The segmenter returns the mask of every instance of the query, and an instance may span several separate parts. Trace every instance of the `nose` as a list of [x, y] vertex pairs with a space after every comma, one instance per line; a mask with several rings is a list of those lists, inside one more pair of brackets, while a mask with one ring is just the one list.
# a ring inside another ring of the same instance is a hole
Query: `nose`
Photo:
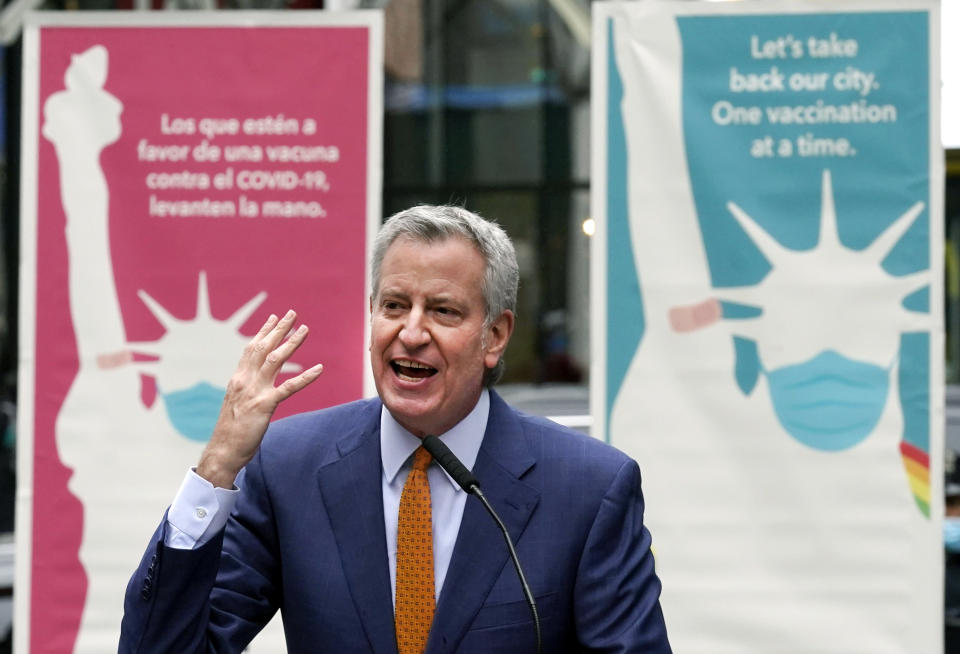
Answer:
[[410, 311], [399, 334], [399, 339], [406, 347], [411, 348], [421, 347], [429, 342], [431, 338], [429, 331], [424, 323], [424, 315], [422, 311], [418, 309]]

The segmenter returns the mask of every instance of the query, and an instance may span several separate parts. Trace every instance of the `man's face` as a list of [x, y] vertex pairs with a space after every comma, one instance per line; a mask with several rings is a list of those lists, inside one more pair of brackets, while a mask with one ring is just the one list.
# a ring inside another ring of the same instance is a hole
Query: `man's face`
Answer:
[[479, 397], [485, 369], [496, 364], [506, 346], [513, 328], [513, 313], [507, 310], [488, 327], [484, 328], [485, 304], [481, 288], [485, 267], [483, 257], [471, 243], [458, 237], [428, 244], [401, 236], [389, 246], [382, 262], [379, 286], [371, 300], [371, 364], [379, 396], [396, 420], [415, 435], [440, 434], [451, 428], [471, 411]]

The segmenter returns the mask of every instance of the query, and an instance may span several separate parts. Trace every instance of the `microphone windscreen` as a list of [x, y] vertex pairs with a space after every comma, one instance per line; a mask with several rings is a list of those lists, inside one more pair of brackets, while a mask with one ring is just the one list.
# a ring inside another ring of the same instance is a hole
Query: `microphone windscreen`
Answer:
[[431, 455], [436, 462], [468, 493], [473, 493], [473, 487], [480, 487], [477, 479], [438, 437], [431, 435], [427, 435], [422, 440], [422, 445]]

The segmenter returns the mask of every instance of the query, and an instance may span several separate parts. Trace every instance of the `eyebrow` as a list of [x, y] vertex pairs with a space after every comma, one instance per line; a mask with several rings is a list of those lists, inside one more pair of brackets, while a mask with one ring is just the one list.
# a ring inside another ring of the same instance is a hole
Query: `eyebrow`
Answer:
[[[457, 306], [459, 309], [465, 306], [469, 303], [461, 299], [457, 299], [454, 295], [442, 293], [425, 296], [425, 306], [435, 306], [439, 304], [449, 304]], [[384, 298], [392, 298], [406, 300], [410, 301], [410, 294], [397, 288], [387, 287], [381, 289], [378, 295], [378, 300]]]
[[461, 305], [466, 303], [461, 300], [457, 300], [454, 296], [441, 294], [426, 297], [426, 305], [445, 304]]

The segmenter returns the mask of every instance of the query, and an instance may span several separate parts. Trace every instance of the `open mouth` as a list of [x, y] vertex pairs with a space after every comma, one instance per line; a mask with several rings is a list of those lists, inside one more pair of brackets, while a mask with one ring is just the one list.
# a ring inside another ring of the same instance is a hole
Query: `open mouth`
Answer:
[[437, 373], [436, 369], [421, 363], [409, 360], [393, 360], [390, 364], [395, 373], [401, 380], [408, 381], [418, 381], [432, 376]]

